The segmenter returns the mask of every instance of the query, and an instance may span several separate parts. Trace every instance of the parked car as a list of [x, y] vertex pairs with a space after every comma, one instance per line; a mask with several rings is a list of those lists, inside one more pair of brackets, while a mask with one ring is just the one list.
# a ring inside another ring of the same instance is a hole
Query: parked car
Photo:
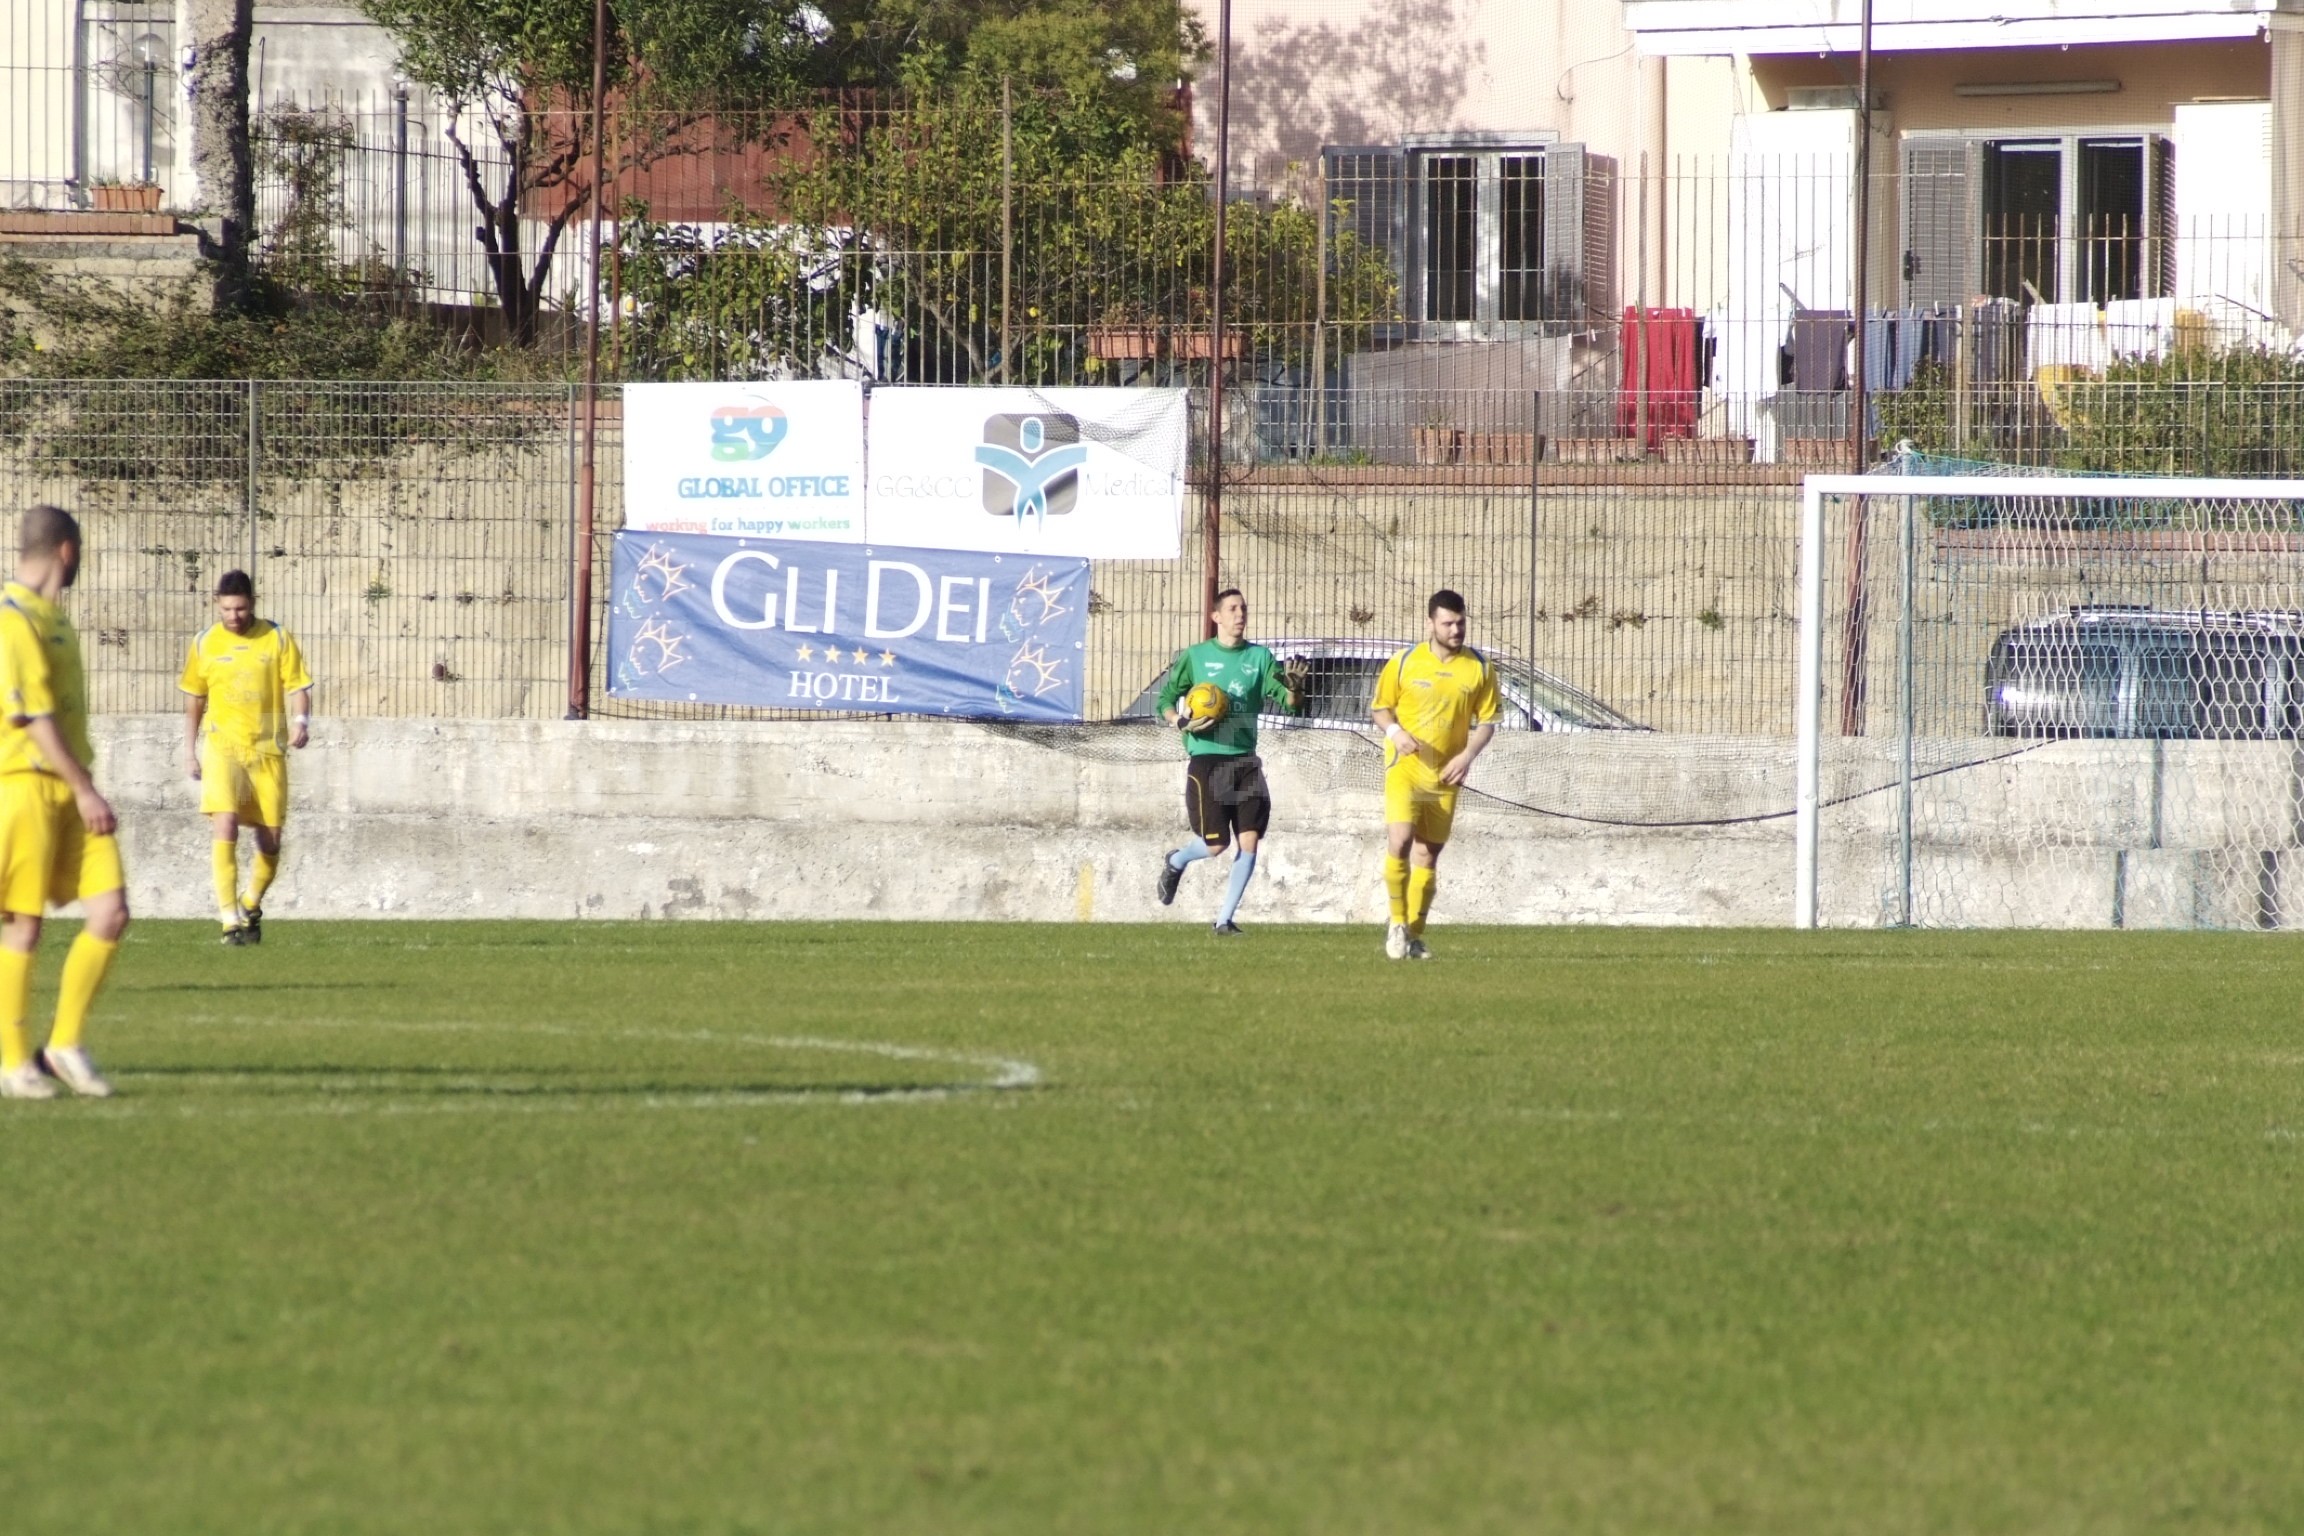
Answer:
[[1997, 736], [2196, 738], [2227, 740], [2294, 739], [2304, 721], [2304, 613], [2289, 611], [2170, 611], [2141, 606], [2093, 605], [2004, 629], [1991, 646], [1985, 677], [1987, 726]]
[[[1259, 718], [1260, 727], [1370, 728], [1372, 700], [1383, 664], [1412, 642], [1356, 639], [1285, 638], [1261, 641], [1284, 665], [1301, 664], [1305, 674], [1301, 715], [1265, 714]], [[1496, 666], [1503, 706], [1500, 729], [1545, 731], [1648, 730], [1591, 695], [1522, 659], [1485, 653]], [[1159, 693], [1168, 673], [1164, 670], [1120, 714], [1122, 720], [1156, 718]]]

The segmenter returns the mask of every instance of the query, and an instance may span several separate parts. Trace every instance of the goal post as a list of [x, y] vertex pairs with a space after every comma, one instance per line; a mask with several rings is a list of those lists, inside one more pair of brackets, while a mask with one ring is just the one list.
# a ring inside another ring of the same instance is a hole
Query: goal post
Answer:
[[1804, 479], [1797, 568], [1793, 925], [2304, 926], [2304, 482], [2254, 479], [1911, 472]]

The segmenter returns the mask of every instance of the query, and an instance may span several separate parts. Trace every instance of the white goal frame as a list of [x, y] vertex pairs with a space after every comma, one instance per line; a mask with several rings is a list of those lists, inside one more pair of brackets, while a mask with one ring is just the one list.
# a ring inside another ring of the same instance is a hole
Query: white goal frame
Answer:
[[[2304, 481], [2273, 479], [2025, 475], [1948, 475], [1908, 476], [1832, 474], [1804, 477], [1799, 550], [1798, 635], [1795, 713], [1796, 730], [1794, 928], [1813, 929], [1819, 925], [1819, 877], [1825, 502], [1827, 498], [1902, 501], [1922, 497], [1980, 497], [2013, 500], [2077, 499], [2150, 501], [2171, 500], [2304, 501]], [[1907, 795], [1912, 769], [1905, 765]]]

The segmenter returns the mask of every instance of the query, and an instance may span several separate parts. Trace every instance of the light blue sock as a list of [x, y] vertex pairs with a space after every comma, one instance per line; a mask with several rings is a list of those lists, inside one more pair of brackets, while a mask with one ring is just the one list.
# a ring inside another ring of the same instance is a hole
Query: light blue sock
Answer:
[[1218, 927], [1232, 921], [1256, 867], [1257, 853], [1244, 851], [1235, 856], [1225, 897], [1215, 920]]
[[1166, 857], [1170, 868], [1179, 871], [1186, 869], [1192, 863], [1211, 857], [1217, 851], [1197, 842], [1170, 852]]

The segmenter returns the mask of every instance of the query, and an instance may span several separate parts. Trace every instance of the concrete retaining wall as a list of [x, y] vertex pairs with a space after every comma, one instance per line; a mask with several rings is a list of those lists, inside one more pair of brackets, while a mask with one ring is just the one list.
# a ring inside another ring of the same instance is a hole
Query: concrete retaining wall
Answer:
[[[275, 916], [838, 918], [1205, 921], [1219, 889], [1213, 867], [1193, 870], [1172, 913], [1153, 901], [1157, 854], [1182, 840], [1181, 769], [1175, 742], [1157, 728], [1058, 735], [1057, 747], [969, 725], [322, 720], [313, 747], [295, 758], [288, 869], [267, 907]], [[2250, 926], [2288, 906], [2304, 922], [2304, 872], [2290, 872], [2292, 755], [2285, 744], [2061, 743], [1923, 782], [1916, 804], [1916, 895], [1921, 921], [1990, 926]], [[1792, 899], [1789, 744], [1769, 737], [1504, 737], [1480, 763], [1474, 782], [1494, 795], [1587, 819], [1534, 815], [1467, 796], [1443, 873], [1437, 921], [1782, 925]], [[1288, 731], [1266, 743], [1277, 820], [1245, 917], [1254, 921], [1381, 922], [1380, 786], [1372, 747], [1349, 732]], [[123, 814], [135, 910], [155, 917], [208, 915], [207, 835], [181, 765], [177, 717], [117, 716], [98, 720], [99, 776]], [[1893, 919], [1898, 885], [1893, 792], [1855, 798], [1828, 815], [1823, 891], [1828, 921], [1864, 927]], [[1844, 795], [1895, 783], [1891, 742], [1836, 743], [1826, 792]], [[2009, 742], [1929, 742], [1922, 767], [2004, 755]], [[1697, 816], [1765, 818], [1693, 829], [1606, 825]]]

